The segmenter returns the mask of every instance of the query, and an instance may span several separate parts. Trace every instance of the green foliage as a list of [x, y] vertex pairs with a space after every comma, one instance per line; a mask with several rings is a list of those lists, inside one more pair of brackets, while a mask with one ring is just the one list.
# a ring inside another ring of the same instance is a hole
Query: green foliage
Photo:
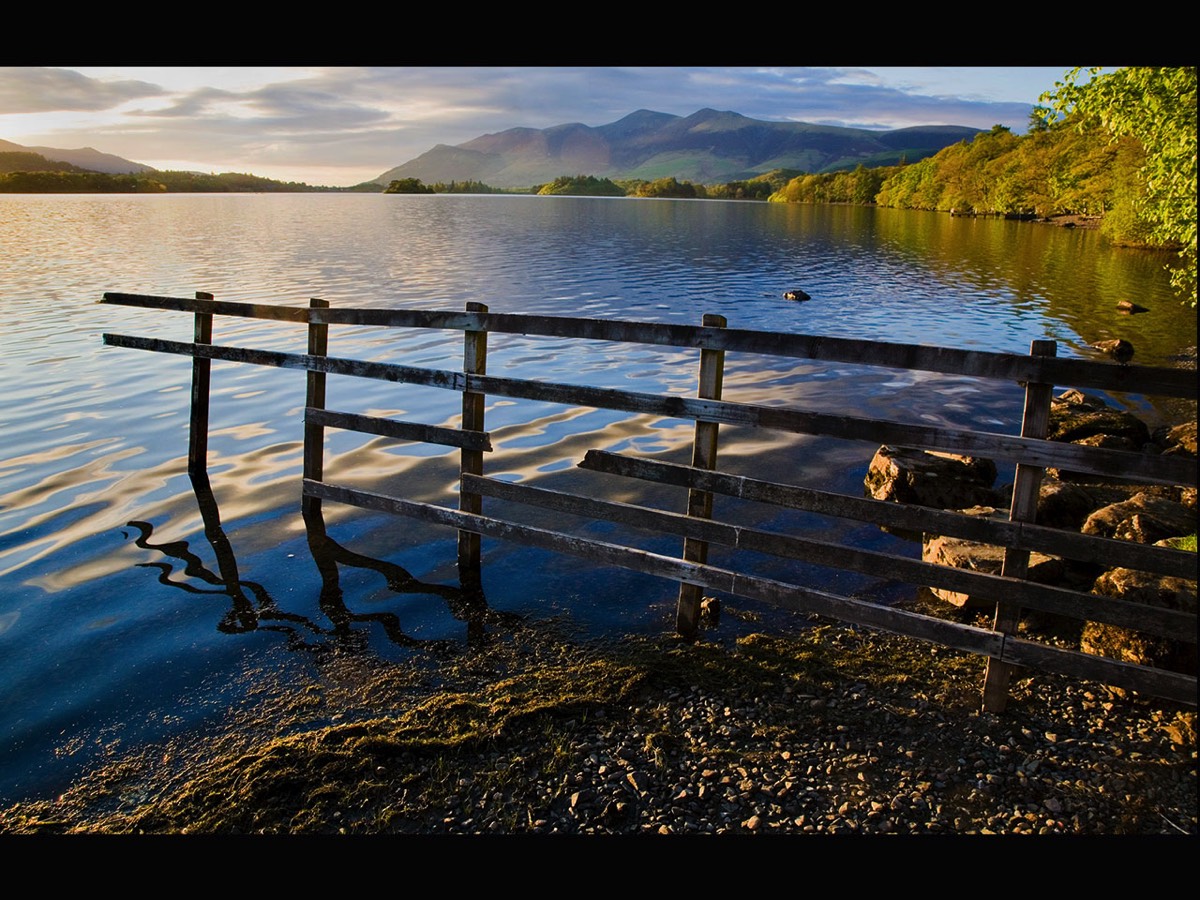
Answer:
[[1144, 222], [1149, 240], [1159, 245], [1179, 248], [1181, 265], [1172, 271], [1172, 283], [1185, 301], [1197, 306], [1197, 71], [1195, 67], [1126, 67], [1103, 75], [1098, 67], [1085, 70], [1090, 79], [1080, 84], [1085, 71], [1077, 66], [1040, 99], [1050, 105], [1044, 112], [1047, 122], [1070, 121], [1079, 129], [1101, 129], [1113, 143], [1123, 138], [1134, 138], [1144, 150], [1144, 161], [1137, 171], [1143, 181], [1138, 192], [1129, 194], [1132, 215], [1127, 216], [1128, 228]]
[[574, 176], [560, 176], [550, 183], [543, 185], [535, 192], [539, 195], [604, 196], [626, 196], [626, 190], [609, 179], [596, 177], [591, 175], [578, 175]]
[[999, 215], [1031, 212], [1027, 198], [1030, 192], [1029, 178], [1035, 177], [1032, 170], [1014, 155], [1022, 140], [1004, 126], [996, 125], [988, 132], [980, 132], [971, 142], [963, 141], [945, 148], [934, 155], [912, 165], [890, 170], [875, 199], [878, 204], [893, 207], [951, 211], [956, 213]]
[[693, 199], [706, 197], [706, 192], [703, 186], [698, 186], [688, 181], [680, 182], [673, 176], [639, 184], [630, 195], [638, 197]]
[[10, 152], [0, 152], [0, 173], [31, 172], [72, 172], [79, 173], [87, 171], [70, 163], [50, 160], [40, 154], [30, 151], [12, 151]]
[[778, 189], [767, 177], [759, 177], [751, 180], [728, 182], [722, 185], [714, 185], [706, 187], [705, 191], [708, 199], [758, 200], [767, 200]]
[[1186, 536], [1168, 539], [1170, 543], [1174, 548], [1193, 552], [1197, 552], [1197, 534], [1193, 534]]
[[808, 174], [795, 177], [769, 198], [774, 201], [814, 203], [846, 203], [867, 205], [874, 203], [888, 176], [900, 171], [900, 167], [867, 168], [859, 164], [854, 170], [817, 174]]
[[159, 171], [137, 174], [111, 174], [92, 172], [71, 167], [71, 171], [18, 171], [0, 175], [0, 192], [9, 193], [152, 193], [175, 192], [289, 192], [324, 190], [301, 183], [277, 181], [248, 174], [236, 173], [210, 174], [174, 171]]
[[424, 184], [420, 179], [414, 178], [405, 178], [391, 181], [382, 193], [393, 194], [430, 194], [434, 193], [434, 189]]
[[157, 193], [164, 192], [168, 189], [157, 177], [153, 178], [142, 175], [114, 175], [92, 172], [20, 171], [0, 175], [0, 193]]
[[461, 181], [452, 180], [449, 184], [442, 182], [435, 182], [430, 189], [435, 193], [470, 194], [492, 194], [505, 193], [505, 191], [490, 186], [480, 181], [469, 180]]
[[[1131, 136], [1115, 138], [1107, 131], [1074, 115], [1060, 121], [1044, 110], [1037, 115], [1042, 126], [1019, 138], [1000, 125], [970, 141], [952, 145], [915, 164], [890, 169], [874, 200], [879, 206], [948, 211], [971, 215], [1034, 215], [1044, 217], [1066, 214], [1104, 216], [1104, 232], [1116, 243], [1138, 246], [1164, 246], [1163, 237], [1152, 230], [1138, 203], [1145, 192], [1144, 168], [1146, 156], [1142, 143]], [[779, 199], [799, 199], [809, 202], [856, 202], [830, 182], [808, 180], [791, 184]]]
[[204, 173], [177, 171], [161, 171], [153, 173], [153, 177], [165, 185], [165, 189], [170, 192], [194, 192], [213, 193], [236, 192], [307, 192], [323, 190], [303, 183], [293, 182], [282, 182], [246, 173]]

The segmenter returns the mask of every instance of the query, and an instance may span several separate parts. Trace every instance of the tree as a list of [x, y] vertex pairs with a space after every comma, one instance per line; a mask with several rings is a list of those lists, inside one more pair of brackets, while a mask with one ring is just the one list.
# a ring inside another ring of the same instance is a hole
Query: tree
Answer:
[[[1179, 247], [1182, 265], [1172, 270], [1171, 282], [1187, 303], [1197, 306], [1197, 69], [1193, 67], [1129, 67], [1102, 74], [1102, 69], [1076, 67], [1039, 100], [1050, 105], [1045, 114], [1047, 122], [1073, 117], [1080, 129], [1098, 126], [1108, 131], [1113, 141], [1129, 136], [1140, 141], [1146, 157], [1140, 172], [1145, 187], [1133, 207], [1148, 228], [1151, 239], [1162, 246]], [[1080, 83], [1085, 71], [1090, 80]]]
[[383, 193], [422, 194], [430, 194], [434, 193], [433, 188], [425, 185], [420, 179], [414, 178], [405, 178], [403, 179], [393, 180], [389, 183], [388, 187], [384, 189]]

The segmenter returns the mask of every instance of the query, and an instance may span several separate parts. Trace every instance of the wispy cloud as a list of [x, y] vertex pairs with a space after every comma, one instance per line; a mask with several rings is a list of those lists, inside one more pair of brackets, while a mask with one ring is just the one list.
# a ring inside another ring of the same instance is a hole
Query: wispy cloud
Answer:
[[127, 79], [101, 81], [67, 69], [32, 67], [0, 67], [0, 115], [47, 112], [74, 111], [96, 111], [112, 109], [128, 101], [158, 96], [164, 93], [161, 87], [144, 81]]

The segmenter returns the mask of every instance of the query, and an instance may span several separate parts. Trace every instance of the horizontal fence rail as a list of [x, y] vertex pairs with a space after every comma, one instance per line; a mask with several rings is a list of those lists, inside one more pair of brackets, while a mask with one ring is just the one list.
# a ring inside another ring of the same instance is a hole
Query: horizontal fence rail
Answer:
[[1196, 399], [1198, 391], [1195, 375], [1188, 371], [1130, 365], [1119, 367], [1078, 360], [1028, 357], [1023, 355], [763, 331], [578, 318], [398, 309], [317, 309], [209, 300], [135, 295], [111, 292], [104, 295], [103, 303], [118, 305], [301, 323], [424, 328], [521, 334], [720, 350], [917, 370], [1021, 382], [1033, 382]]
[[815, 413], [748, 404], [499, 377], [360, 360], [105, 334], [104, 340], [107, 345], [228, 361], [346, 375], [468, 392], [623, 411], [865, 441], [960, 454], [989, 456], [1006, 460], [1149, 483], [1172, 484], [1196, 482], [1198, 462], [1193, 458], [1151, 455], [982, 432]]
[[[726, 328], [720, 316], [706, 316], [701, 326], [489, 313], [480, 303], [465, 310], [334, 309], [318, 299], [303, 307], [217, 301], [206, 293], [189, 299], [107, 292], [102, 303], [192, 313], [195, 324], [192, 342], [105, 334], [106, 345], [188, 356], [193, 360], [192, 429], [188, 468], [202, 470], [206, 454], [208, 367], [214, 360], [306, 371], [304, 503], [306, 514], [326, 500], [403, 515], [458, 530], [460, 579], [479, 581], [480, 536], [500, 538], [680, 582], [677, 630], [694, 638], [702, 588], [854, 624], [883, 629], [987, 657], [984, 709], [1003, 710], [1010, 670], [1024, 667], [1104, 682], [1195, 706], [1196, 675], [1150, 668], [1016, 637], [1020, 609], [1037, 610], [1105, 624], [1196, 645], [1196, 612], [1155, 607], [1033, 582], [1026, 577], [1028, 553], [1035, 551], [1108, 568], [1117, 566], [1195, 581], [1195, 553], [1035, 525], [1033, 507], [1043, 470], [1052, 467], [1134, 483], [1195, 486], [1198, 467], [1195, 458], [1119, 451], [1045, 440], [1051, 387], [1084, 387], [1195, 400], [1195, 372], [1058, 358], [1052, 342], [1035, 342], [1030, 356]], [[1018, 464], [1009, 520], [882, 501], [729, 474], [717, 470], [717, 430], [722, 424], [1006, 460]], [[696, 432], [692, 466], [590, 449], [578, 463], [578, 469], [687, 490], [686, 512], [677, 513], [484, 477], [483, 458], [494, 446], [483, 424], [485, 396], [589, 407], [695, 421]], [[1017, 382], [1026, 388], [1026, 413], [1020, 436], [736, 402], [722, 397], [723, 358], [731, 352], [917, 370]], [[487, 336], [489, 332], [669, 346], [702, 351], [696, 398], [487, 375]], [[326, 427], [458, 448], [462, 456], [458, 509], [332, 484], [323, 478], [323, 440]], [[911, 532], [946, 535], [1005, 548], [1005, 565], [998, 576], [896, 555], [713, 520], [712, 497], [716, 494]], [[709, 544], [869, 574], [886, 571], [893, 580], [960, 592], [996, 603], [996, 621], [991, 629], [969, 626], [707, 564]], [[326, 409], [324, 390], [329, 374], [443, 388], [462, 396], [461, 428], [451, 428]], [[438, 329], [464, 334], [462, 372], [340, 357], [328, 353], [329, 325]], [[682, 559], [482, 515], [483, 498], [628, 526], [682, 539]], [[219, 315], [305, 325], [309, 352], [293, 353], [212, 344], [212, 317]]]

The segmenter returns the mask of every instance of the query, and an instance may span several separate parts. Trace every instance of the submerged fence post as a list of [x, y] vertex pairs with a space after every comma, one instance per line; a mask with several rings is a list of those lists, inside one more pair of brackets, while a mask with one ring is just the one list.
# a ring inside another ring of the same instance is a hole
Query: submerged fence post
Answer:
[[[323, 454], [324, 426], [307, 422], [307, 415], [304, 428], [303, 463], [303, 478], [320, 482], [323, 478]], [[308, 370], [306, 384], [306, 408], [324, 409], [326, 405], [326, 387], [327, 373]], [[328, 347], [328, 324], [315, 322], [309, 315], [307, 354], [311, 356], [326, 356]], [[322, 502], [320, 498], [303, 495], [302, 500], [302, 513], [307, 514], [320, 513]], [[310, 297], [310, 309], [325, 309], [329, 307], [328, 301]]]
[[[477, 591], [481, 589], [481, 538], [478, 533], [459, 530], [458, 535], [458, 561], [460, 585], [464, 591]], [[487, 332], [467, 330], [464, 337], [464, 359], [463, 370], [468, 376], [473, 374], [486, 375]], [[484, 431], [485, 394], [464, 390], [462, 398], [462, 414], [461, 429], [465, 431]], [[483, 475], [483, 452], [479, 450], [462, 449], [460, 466], [461, 474]], [[459, 510], [479, 515], [482, 511], [482, 498], [480, 494], [463, 490], [460, 476]], [[488, 307], [482, 303], [468, 302], [465, 309], [469, 313], [487, 313]]]
[[[207, 449], [211, 363], [210, 359], [193, 356], [191, 395], [191, 410], [188, 457], [188, 474], [195, 475], [207, 472]], [[211, 344], [213, 314], [197, 311], [194, 315], [194, 344]], [[195, 293], [195, 300], [214, 300], [214, 294], [199, 291]]]
[[[1042, 466], [1017, 463], [1010, 512], [1010, 521], [1034, 523], [1043, 472]], [[1027, 383], [1021, 437], [1044, 439], [1049, 431], [1049, 416], [1053, 384]], [[994, 658], [988, 658], [983, 693], [983, 710], [989, 712], [1002, 713], [1007, 705], [1010, 676], [1015, 666]], [[1014, 634], [1018, 631], [1021, 609], [1018, 598], [997, 602], [993, 630], [1002, 634]], [[1002, 576], [1025, 579], [1028, 574], [1029, 551], [1006, 548], [1001, 572]], [[1054, 340], [1033, 340], [1030, 349], [1030, 356], [1055, 357], [1058, 350]]]
[[[697, 635], [701, 605], [701, 589], [699, 585], [682, 582], [680, 586], [677, 604], [677, 633], [689, 640]], [[697, 396], [701, 399], [720, 400], [722, 391], [724, 350], [701, 349], [698, 391]], [[695, 424], [692, 467], [712, 470], [716, 467], [719, 423], [697, 420]], [[688, 495], [687, 515], [709, 519], [712, 513], [712, 493], [691, 488]], [[685, 537], [682, 558], [686, 561], [706, 563], [708, 555], [708, 542]], [[725, 317], [717, 314], [704, 314], [701, 324], [706, 327], [724, 328], [727, 322]]]

